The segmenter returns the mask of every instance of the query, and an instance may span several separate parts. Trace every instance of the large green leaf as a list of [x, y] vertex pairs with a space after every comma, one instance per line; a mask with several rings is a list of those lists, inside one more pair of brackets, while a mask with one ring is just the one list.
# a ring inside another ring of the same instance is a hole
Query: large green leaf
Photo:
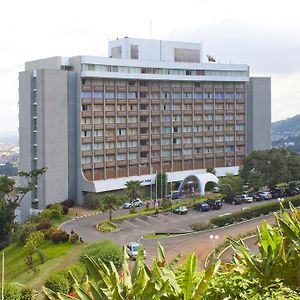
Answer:
[[185, 300], [190, 300], [192, 296], [193, 288], [193, 281], [197, 264], [197, 258], [195, 254], [193, 252], [187, 259], [184, 265], [185, 273], [181, 288], [182, 288], [183, 298]]

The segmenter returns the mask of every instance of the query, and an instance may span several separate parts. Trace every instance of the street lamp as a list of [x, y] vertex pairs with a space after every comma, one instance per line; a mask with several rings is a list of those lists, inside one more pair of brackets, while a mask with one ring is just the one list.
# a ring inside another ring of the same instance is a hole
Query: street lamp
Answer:
[[216, 260], [215, 245], [216, 241], [220, 238], [219, 237], [218, 235], [212, 235], [212, 234], [209, 236], [211, 241], [212, 241], [213, 245], [213, 258], [214, 262]]

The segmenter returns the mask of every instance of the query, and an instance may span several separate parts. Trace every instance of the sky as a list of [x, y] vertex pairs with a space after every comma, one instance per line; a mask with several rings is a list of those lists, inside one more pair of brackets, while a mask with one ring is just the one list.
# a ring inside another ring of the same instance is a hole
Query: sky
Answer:
[[210, 54], [220, 63], [244, 63], [250, 65], [250, 76], [270, 76], [272, 80], [272, 122], [300, 114], [300, 20], [299, 16], [300, 2], [296, 0], [254, 0], [250, 1], [236, 0], [153, 0], [149, 1], [137, 0], [71, 0], [10, 0], [1, 3], [2, 15], [0, 19], [1, 32], [0, 49], [0, 88], [2, 92], [0, 102], [0, 134], [18, 131], [18, 73], [24, 70], [24, 62], [54, 56], [94, 55], [108, 57], [107, 44], [109, 40], [125, 37], [148, 38], [203, 43], [203, 55]]

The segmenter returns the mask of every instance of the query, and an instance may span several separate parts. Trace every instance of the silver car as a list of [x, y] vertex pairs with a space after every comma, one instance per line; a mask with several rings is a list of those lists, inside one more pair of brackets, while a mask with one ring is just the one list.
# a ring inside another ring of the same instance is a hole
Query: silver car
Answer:
[[[135, 260], [137, 258], [139, 247], [142, 246], [142, 245], [136, 242], [130, 242], [126, 244], [126, 251], [128, 255], [131, 258], [129, 259]], [[146, 256], [146, 252], [144, 249], [144, 259]]]

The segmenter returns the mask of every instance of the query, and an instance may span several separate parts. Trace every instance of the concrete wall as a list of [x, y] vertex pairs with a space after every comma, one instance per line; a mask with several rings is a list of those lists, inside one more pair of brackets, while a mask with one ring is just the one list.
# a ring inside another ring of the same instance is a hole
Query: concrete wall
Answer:
[[247, 84], [247, 150], [247, 154], [249, 154], [255, 150], [265, 150], [271, 148], [271, 77], [252, 77]]
[[[19, 116], [19, 145], [21, 149], [19, 159], [19, 169], [23, 171], [30, 171], [32, 168], [32, 139], [31, 116], [31, 105], [32, 77], [32, 71], [26, 71], [19, 74]], [[29, 217], [29, 213], [31, 206], [31, 193], [27, 193], [23, 199], [21, 203], [21, 213], [20, 218], [22, 222]], [[25, 182], [19, 181], [20, 185], [25, 184]]]
[[168, 41], [148, 39], [123, 38], [109, 42], [109, 56], [111, 56], [111, 48], [114, 47], [122, 46], [122, 59], [130, 59], [130, 45], [138, 45], [139, 49], [139, 60], [161, 61], [170, 62], [174, 62], [174, 48], [195, 49], [199, 50], [199, 62], [202, 62], [202, 43], [190, 43], [184, 42]]
[[68, 82], [67, 71], [55, 70], [38, 70], [38, 83], [37, 90], [41, 92], [38, 93], [38, 126], [37, 130], [38, 154], [37, 167], [47, 167], [47, 170], [38, 184], [38, 190], [39, 208], [43, 209], [49, 204], [59, 202], [68, 198], [68, 125], [67, 102], [68, 98], [67, 87]]

